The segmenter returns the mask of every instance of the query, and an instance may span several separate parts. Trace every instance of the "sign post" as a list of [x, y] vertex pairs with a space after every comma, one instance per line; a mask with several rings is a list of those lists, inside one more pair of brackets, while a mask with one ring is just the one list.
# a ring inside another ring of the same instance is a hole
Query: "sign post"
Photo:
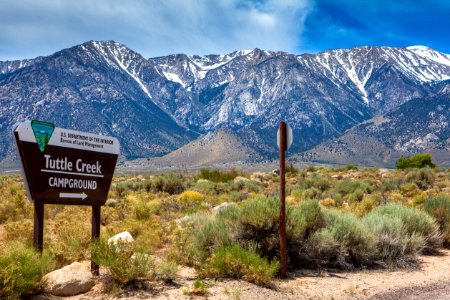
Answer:
[[277, 134], [277, 143], [280, 150], [280, 222], [279, 229], [280, 251], [281, 268], [280, 273], [280, 278], [286, 278], [286, 265], [287, 261], [286, 238], [286, 215], [285, 192], [285, 187], [286, 183], [285, 178], [285, 153], [291, 145], [293, 140], [292, 137], [292, 130], [286, 123], [282, 121], [279, 126]]
[[[44, 205], [49, 204], [74, 205], [85, 205], [92, 206], [92, 239], [97, 240], [100, 235], [100, 207], [105, 204], [117, 160], [120, 153], [120, 144], [116, 138], [59, 128], [50, 123], [35, 121], [26, 121], [15, 126], [13, 130], [17, 148], [22, 164], [22, 171], [28, 197], [34, 205], [34, 230], [33, 245], [38, 251], [42, 251], [43, 247]], [[98, 275], [98, 267], [92, 262], [91, 272]]]

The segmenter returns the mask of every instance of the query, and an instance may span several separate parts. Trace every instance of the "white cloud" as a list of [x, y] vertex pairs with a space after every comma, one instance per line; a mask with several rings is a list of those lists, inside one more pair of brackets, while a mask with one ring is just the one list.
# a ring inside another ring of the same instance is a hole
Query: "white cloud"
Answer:
[[91, 39], [100, 40], [112, 39], [123, 43], [148, 57], [176, 53], [206, 54], [213, 53], [225, 53], [240, 49], [249, 49], [257, 47], [264, 49], [294, 52], [300, 47], [300, 39], [305, 18], [311, 6], [310, 0], [259, 0], [255, 1], [237, 0], [161, 0], [157, 1], [133, 0], [79, 0], [75, 1], [51, 0], [3, 0], [0, 15], [0, 59], [29, 56], [46, 55], [65, 47], [71, 46]]

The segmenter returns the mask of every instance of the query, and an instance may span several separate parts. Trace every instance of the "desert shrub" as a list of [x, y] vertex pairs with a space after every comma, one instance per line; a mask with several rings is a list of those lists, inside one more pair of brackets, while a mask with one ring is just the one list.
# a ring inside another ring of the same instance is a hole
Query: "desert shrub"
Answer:
[[89, 258], [89, 251], [91, 240], [91, 235], [90, 212], [88, 207], [65, 206], [62, 211], [57, 214], [52, 222], [48, 222], [48, 226], [44, 226], [44, 243], [48, 243], [48, 248], [58, 268], [76, 261], [85, 260]]
[[191, 297], [195, 295], [196, 296], [204, 296], [208, 295], [209, 291], [210, 285], [204, 281], [200, 279], [196, 279], [193, 284], [192, 290], [187, 288], [183, 289], [183, 294]]
[[0, 224], [4, 223], [8, 221], [16, 221], [21, 220], [24, 218], [32, 218], [32, 206], [25, 195], [25, 191], [22, 185], [15, 183], [9, 183], [9, 185], [5, 184], [0, 190]]
[[450, 195], [441, 194], [441, 195], [432, 196], [426, 199], [424, 204], [424, 208], [438, 223], [440, 228], [443, 233], [446, 246], [450, 245]]
[[384, 261], [390, 264], [393, 263], [399, 264], [399, 260], [404, 259], [406, 255], [415, 255], [419, 253], [425, 245], [424, 237], [414, 232], [411, 234], [408, 233], [401, 219], [380, 213], [379, 211], [377, 211], [368, 214], [363, 220], [364, 224], [375, 234], [377, 243], [376, 248], [376, 258]]
[[352, 205], [351, 204], [351, 209], [354, 214], [360, 218], [364, 216], [376, 207], [379, 203], [375, 198], [376, 197], [368, 196], [366, 195], [361, 202], [357, 202]]
[[435, 168], [436, 166], [432, 161], [432, 159], [431, 154], [427, 154], [425, 153], [423, 154], [416, 154], [408, 158], [409, 157], [402, 157], [398, 159], [396, 165], [396, 169], [418, 168], [422, 168], [426, 167]]
[[388, 199], [389, 202], [393, 202], [404, 203], [406, 201], [404, 196], [401, 193], [395, 192], [389, 194]]
[[349, 204], [356, 203], [356, 202], [360, 202], [363, 198], [365, 193], [363, 189], [359, 188], [358, 187], [355, 191], [348, 195], [347, 200]]
[[427, 193], [423, 192], [419, 192], [419, 193], [414, 196], [413, 195], [412, 201], [412, 205], [416, 207], [421, 207], [424, 203], [428, 196]]
[[21, 243], [14, 242], [7, 244], [0, 249], [0, 299], [17, 299], [22, 295], [28, 294], [36, 290], [37, 284], [43, 275], [52, 270], [53, 265], [52, 262], [51, 257], [48, 252], [44, 252], [42, 255], [36, 251], [31, 247]]
[[238, 176], [242, 176], [245, 175], [235, 169], [233, 169], [226, 171], [221, 170], [217, 169], [209, 169], [205, 168], [200, 170], [200, 172], [199, 177], [213, 182], [227, 182], [231, 180], [232, 180]]
[[241, 229], [238, 234], [238, 238], [244, 241], [251, 241], [256, 242], [258, 246], [261, 250], [263, 255], [271, 258], [275, 256], [278, 248], [278, 231], [280, 207], [279, 200], [276, 198], [269, 198], [258, 196], [243, 204], [240, 216], [240, 223]]
[[370, 193], [373, 191], [373, 187], [371, 183], [367, 181], [363, 180], [355, 180], [345, 179], [345, 180], [338, 182], [333, 190], [333, 193], [338, 193], [344, 196], [351, 194], [357, 191], [357, 194], [360, 194], [360, 192], [365, 193]]
[[321, 194], [322, 194], [320, 190], [314, 187], [307, 189], [302, 192], [302, 196], [304, 200], [311, 199], [316, 199], [320, 198]]
[[276, 259], [269, 263], [265, 258], [260, 257], [256, 250], [256, 245], [250, 245], [245, 248], [239, 245], [232, 245], [230, 246], [217, 248], [211, 258], [210, 257], [202, 271], [203, 275], [213, 277], [229, 277], [246, 280], [246, 281], [265, 286], [269, 285], [272, 279], [278, 271], [280, 266], [279, 262]]
[[308, 238], [304, 246], [303, 255], [299, 261], [299, 262], [307, 265], [311, 264], [316, 266], [329, 265], [340, 261], [340, 248], [341, 248], [340, 244], [336, 239], [333, 232], [332, 232], [327, 228], [323, 228], [319, 230], [312, 233]]
[[178, 266], [175, 261], [171, 260], [163, 260], [159, 262], [158, 262], [155, 267], [155, 274], [157, 279], [163, 280], [167, 282], [171, 282], [176, 279], [176, 274], [178, 271]]
[[134, 216], [137, 220], [146, 220], [150, 219], [152, 215], [157, 213], [160, 208], [161, 204], [158, 200], [152, 200], [148, 201], [148, 200], [142, 197], [139, 197], [133, 204], [132, 209]]
[[429, 251], [433, 251], [439, 248], [442, 244], [442, 237], [439, 231], [439, 227], [434, 219], [429, 215], [427, 213], [414, 208], [395, 203], [392, 203], [380, 206], [374, 209], [371, 214], [375, 214], [384, 215], [391, 218], [396, 218], [400, 219], [408, 235], [411, 236], [415, 234], [422, 236], [425, 241], [425, 245], [424, 250]]
[[350, 213], [343, 213], [333, 209], [325, 209], [324, 214], [326, 223], [326, 227], [332, 234], [334, 238], [339, 244], [339, 258], [333, 263], [343, 268], [351, 268], [354, 266], [370, 263], [374, 253], [374, 248], [376, 241], [375, 237], [371, 231], [363, 225], [361, 221], [357, 217]]
[[317, 189], [323, 192], [327, 190], [332, 186], [333, 182], [331, 178], [321, 176], [317, 174], [312, 174], [314, 175], [310, 178], [303, 180], [301, 180], [298, 186], [298, 188], [303, 190], [313, 188]]
[[189, 190], [185, 191], [178, 196], [180, 201], [186, 204], [197, 204], [201, 203], [203, 199], [203, 195], [196, 191]]
[[179, 194], [185, 190], [185, 186], [182, 179], [179, 175], [174, 174], [171, 174], [163, 176], [162, 175], [157, 177], [153, 182], [153, 189], [157, 192], [165, 192], [172, 195], [175, 194]]
[[412, 183], [406, 183], [402, 185], [401, 186], [400, 188], [403, 195], [408, 197], [412, 197], [420, 193], [420, 191], [415, 183], [411, 182]]
[[352, 164], [349, 164], [345, 166], [345, 169], [348, 170], [358, 170], [358, 167], [357, 166]]
[[152, 258], [147, 254], [137, 251], [134, 247], [129, 244], [124, 243], [120, 245], [120, 249], [113, 244], [109, 244], [106, 240], [101, 239], [92, 245], [92, 260], [101, 266], [109, 268], [113, 279], [119, 284], [126, 284], [137, 279], [150, 279], [154, 274], [154, 263]]
[[319, 201], [320, 206], [321, 205], [327, 207], [335, 207], [337, 204], [335, 200], [331, 198], [326, 198]]
[[4, 230], [5, 234], [4, 237], [6, 241], [14, 241], [21, 242], [27, 244], [31, 244], [33, 237], [33, 220], [24, 219], [26, 220], [10, 222], [4, 224]]
[[296, 244], [300, 243], [304, 240], [313, 232], [325, 226], [325, 222], [323, 214], [318, 202], [314, 200], [308, 200], [301, 203], [298, 206], [288, 210], [287, 213], [287, 227], [286, 229], [288, 238], [288, 242], [292, 244]]
[[409, 183], [415, 183], [420, 189], [424, 190], [426, 189], [434, 183], [435, 179], [434, 171], [430, 168], [420, 168], [422, 169], [417, 169], [409, 171], [406, 175], [405, 177], [405, 181]]
[[259, 192], [260, 189], [258, 183], [252, 180], [240, 180], [238, 181], [232, 183], [234, 184], [231, 184], [231, 191], [245, 191], [251, 193], [251, 192], [255, 193]]
[[291, 175], [295, 175], [298, 174], [299, 170], [291, 163], [290, 163], [285, 167], [285, 171], [287, 176]]
[[232, 242], [233, 233], [223, 220], [227, 218], [218, 219], [214, 218], [211, 214], [198, 214], [190, 215], [183, 225], [183, 234], [181, 235], [180, 244], [181, 251], [185, 262], [196, 267], [200, 267], [213, 252], [215, 248], [230, 245]]

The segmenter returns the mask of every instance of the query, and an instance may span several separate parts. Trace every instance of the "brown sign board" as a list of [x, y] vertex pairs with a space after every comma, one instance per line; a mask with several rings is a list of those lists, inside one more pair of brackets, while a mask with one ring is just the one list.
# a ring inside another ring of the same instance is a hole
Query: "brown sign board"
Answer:
[[84, 205], [95, 206], [104, 205], [107, 199], [108, 194], [117, 160], [120, 153], [120, 144], [116, 138], [55, 127], [50, 123], [35, 121], [27, 121], [14, 126], [14, 134], [17, 148], [22, 164], [22, 169], [27, 189], [28, 196], [32, 202], [43, 204]]

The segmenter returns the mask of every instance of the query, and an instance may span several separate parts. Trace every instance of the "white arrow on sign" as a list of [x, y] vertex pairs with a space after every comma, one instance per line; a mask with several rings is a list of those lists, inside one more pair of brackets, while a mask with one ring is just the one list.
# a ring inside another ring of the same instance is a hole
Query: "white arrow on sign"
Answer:
[[60, 198], [66, 198], [79, 199], [83, 200], [87, 198], [87, 194], [83, 193], [61, 193], [59, 194]]

